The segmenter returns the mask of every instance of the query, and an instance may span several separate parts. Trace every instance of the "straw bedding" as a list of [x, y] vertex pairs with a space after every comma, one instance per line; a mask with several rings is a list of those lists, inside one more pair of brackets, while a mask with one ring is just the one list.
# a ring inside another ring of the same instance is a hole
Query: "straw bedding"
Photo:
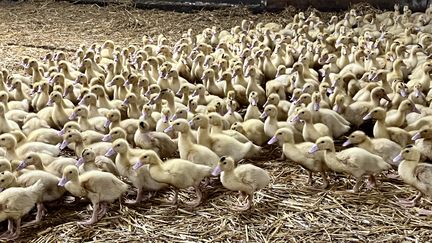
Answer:
[[[281, 151], [272, 147], [266, 147], [263, 155], [250, 162], [266, 169], [271, 173], [272, 185], [256, 194], [253, 208], [249, 212], [239, 213], [229, 209], [236, 203], [237, 193], [226, 191], [217, 181], [205, 189], [206, 199], [197, 209], [190, 209], [183, 205], [178, 207], [161, 205], [159, 200], [169, 196], [171, 192], [161, 192], [154, 198], [138, 206], [129, 206], [118, 202], [111, 206], [108, 215], [96, 225], [86, 228], [79, 226], [76, 221], [88, 217], [91, 212], [86, 202], [67, 203], [63, 202], [47, 205], [48, 213], [40, 225], [23, 229], [19, 242], [78, 242], [82, 241], [109, 242], [204, 242], [212, 241], [240, 242], [354, 242], [358, 241], [391, 242], [422, 242], [430, 240], [431, 223], [427, 217], [417, 217], [416, 208], [408, 209], [396, 205], [397, 199], [414, 195], [414, 191], [398, 180], [379, 178], [383, 183], [371, 190], [364, 189], [358, 194], [347, 193], [347, 189], [352, 188], [353, 180], [340, 175], [331, 174], [331, 187], [327, 190], [317, 189], [320, 181], [311, 186], [307, 184], [307, 173], [294, 163], [277, 161]], [[79, 44], [101, 43], [109, 38], [117, 44], [139, 43], [143, 33], [153, 37], [163, 34], [173, 42], [190, 27], [196, 32], [213, 25], [226, 29], [239, 24], [244, 17], [254, 21], [288, 23], [297, 10], [288, 8], [280, 13], [253, 14], [242, 8], [208, 12], [178, 13], [155, 10], [138, 10], [126, 4], [104, 7], [92, 5], [75, 5], [63, 2], [34, 2], [30, 3], [0, 2], [0, 65], [20, 73], [20, 58], [25, 55], [39, 57], [55, 50], [63, 50], [72, 55]], [[356, 8], [365, 12], [379, 11], [363, 5]], [[319, 13], [326, 18], [334, 14], [340, 15], [344, 13]], [[430, 201], [423, 199], [423, 206], [430, 207]], [[180, 196], [187, 199], [192, 194], [184, 193]], [[6, 230], [6, 222], [2, 222], [1, 229]], [[23, 221], [31, 219], [32, 214]]]

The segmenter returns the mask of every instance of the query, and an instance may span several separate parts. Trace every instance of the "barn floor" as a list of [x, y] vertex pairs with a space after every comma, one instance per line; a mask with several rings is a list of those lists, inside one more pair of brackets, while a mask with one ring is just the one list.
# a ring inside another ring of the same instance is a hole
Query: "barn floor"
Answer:
[[[159, 193], [156, 198], [137, 206], [130, 206], [123, 203], [112, 205], [109, 214], [95, 226], [85, 228], [78, 225], [76, 221], [89, 217], [91, 212], [86, 203], [68, 203], [62, 202], [47, 206], [48, 213], [40, 225], [23, 229], [20, 242], [71, 242], [86, 241], [127, 242], [150, 241], [179, 242], [203, 242], [212, 241], [291, 242], [372, 241], [376, 242], [391, 241], [429, 241], [431, 225], [428, 218], [416, 216], [419, 208], [407, 209], [397, 205], [397, 199], [414, 195], [414, 191], [397, 180], [382, 178], [379, 187], [371, 190], [363, 189], [358, 195], [345, 191], [353, 187], [353, 180], [342, 176], [331, 175], [331, 187], [327, 190], [316, 189], [321, 182], [320, 178], [313, 187], [306, 184], [307, 173], [292, 163], [275, 161], [280, 155], [280, 150], [269, 146], [262, 155], [251, 162], [269, 170], [272, 176], [271, 186], [256, 194], [253, 210], [243, 213], [237, 213], [228, 208], [236, 202], [237, 194], [221, 188], [220, 183], [205, 188], [206, 200], [197, 209], [190, 209], [183, 205], [178, 207], [159, 205], [158, 200], [172, 193]], [[0, 6], [0, 66], [20, 73], [20, 57], [26, 55], [38, 58], [49, 52], [60, 49], [72, 55], [78, 45], [104, 41], [110, 39], [121, 45], [134, 43], [139, 45], [142, 35], [156, 36], [163, 33], [172, 42], [191, 27], [195, 32], [214, 25], [226, 29], [239, 24], [243, 18], [255, 21], [287, 23], [295, 13], [295, 9], [288, 9], [278, 14], [251, 14], [243, 8], [188, 14], [155, 10], [137, 10], [127, 6], [100, 7], [95, 5], [75, 5], [63, 2], [24, 3], [1, 1]], [[429, 209], [432, 203], [424, 198], [422, 205]], [[180, 198], [187, 201], [191, 194], [183, 193]], [[362, 11], [375, 11], [367, 7], [362, 6]], [[23, 222], [31, 220], [35, 215], [29, 215]], [[6, 222], [2, 222], [1, 228], [6, 229]], [[326, 13], [323, 17], [328, 18], [332, 14]]]

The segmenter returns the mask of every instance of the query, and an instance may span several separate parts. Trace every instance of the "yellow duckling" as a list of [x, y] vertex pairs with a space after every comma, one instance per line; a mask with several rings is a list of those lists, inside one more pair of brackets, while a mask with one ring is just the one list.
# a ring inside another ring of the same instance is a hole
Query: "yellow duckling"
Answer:
[[44, 189], [44, 184], [40, 181], [38, 181], [31, 186], [27, 187], [12, 187], [5, 190], [0, 193], [0, 206], [2, 209], [0, 213], [0, 221], [8, 220], [8, 229], [6, 233], [2, 235], [2, 239], [11, 240], [17, 239], [19, 237], [21, 224], [21, 218], [28, 213], [35, 205], [37, 201], [41, 195]]
[[385, 124], [386, 112], [382, 107], [378, 107], [371, 110], [363, 119], [365, 120], [372, 119], [376, 120], [375, 124], [373, 128], [373, 134], [375, 138], [386, 138], [391, 140], [397, 143], [402, 147], [412, 143], [411, 137], [409, 133], [405, 130], [398, 127], [387, 127]]
[[58, 185], [62, 186], [73, 195], [77, 197], [87, 197], [93, 205], [93, 213], [91, 218], [86, 221], [80, 222], [80, 224], [87, 225], [94, 224], [106, 214], [107, 210], [107, 203], [111, 203], [118, 199], [127, 191], [128, 187], [125, 183], [110, 173], [98, 171], [91, 171], [80, 175], [76, 166], [67, 166], [63, 172], [63, 176], [59, 182]]
[[235, 166], [234, 160], [230, 157], [221, 157], [219, 161], [218, 166], [213, 170], [212, 175], [216, 176], [220, 174], [220, 179], [224, 187], [230, 190], [239, 191], [243, 200], [245, 196], [247, 201], [245, 205], [241, 207], [235, 207], [234, 210], [243, 211], [250, 209], [254, 196], [254, 192], [262, 189], [267, 186], [270, 182], [270, 177], [267, 171], [251, 164], [244, 164]]
[[375, 186], [375, 174], [381, 173], [383, 171], [391, 169], [391, 166], [387, 163], [379, 156], [371, 153], [363, 149], [355, 147], [338, 152], [335, 151], [334, 142], [330, 137], [320, 137], [308, 152], [313, 153], [321, 150], [324, 151], [325, 161], [326, 165], [333, 171], [347, 173], [353, 175], [356, 179], [356, 183], [352, 191], [356, 193], [358, 192], [362, 183], [362, 177], [365, 175], [369, 175], [369, 186]]
[[188, 134], [191, 130], [187, 121], [183, 119], [176, 119], [164, 132], [169, 132], [172, 130], [180, 133], [178, 140], [178, 146], [181, 159], [192, 161], [193, 163], [205, 165], [212, 167], [215, 167], [219, 158], [215, 153], [208, 148], [202, 145], [192, 143], [191, 139]]
[[107, 152], [104, 156], [111, 156], [116, 154], [115, 160], [115, 164], [121, 176], [128, 178], [137, 189], [137, 195], [135, 200], [128, 200], [127, 203], [131, 204], [135, 204], [140, 203], [143, 199], [143, 195], [144, 191], [156, 192], [163, 189], [167, 187], [167, 184], [160, 182], [156, 181], [153, 177], [150, 176], [148, 166], [141, 167], [139, 170], [132, 170], [133, 166], [139, 158], [146, 150], [141, 150], [134, 153], [131, 150], [128, 143], [123, 139], [116, 139], [113, 143], [111, 148]]
[[149, 165], [150, 176], [159, 182], [168, 184], [175, 188], [175, 192], [174, 197], [171, 203], [176, 205], [178, 198], [178, 189], [183, 189], [191, 187], [194, 187], [196, 196], [196, 200], [188, 205], [195, 207], [201, 203], [202, 199], [202, 193], [199, 186], [202, 180], [211, 176], [212, 168], [208, 166], [194, 163], [187, 160], [179, 159], [173, 159], [163, 162], [154, 151], [149, 150], [143, 153], [133, 167], [136, 170], [140, 168], [145, 164]]
[[8, 171], [0, 172], [0, 188], [4, 189], [12, 187], [28, 187], [33, 185], [39, 181], [41, 181], [43, 185], [42, 195], [37, 199], [37, 212], [35, 220], [26, 224], [27, 225], [35, 224], [40, 222], [46, 210], [43, 204], [45, 202], [51, 202], [60, 199], [63, 195], [65, 191], [64, 188], [60, 187], [57, 185], [60, 179], [60, 178], [51, 174], [47, 172], [38, 170], [30, 171], [23, 174], [16, 178], [14, 174]]
[[424, 128], [416, 132], [412, 138], [413, 141], [415, 141], [415, 145], [418, 150], [421, 154], [423, 159], [421, 160], [424, 161], [426, 160], [431, 161], [432, 159], [432, 129], [430, 128]]
[[219, 156], [228, 156], [232, 157], [236, 162], [244, 158], [249, 158], [257, 154], [261, 149], [259, 146], [255, 145], [251, 142], [245, 143], [240, 142], [234, 138], [227, 135], [221, 134], [210, 134], [209, 129], [209, 120], [207, 116], [200, 114], [198, 114], [188, 123], [192, 125], [198, 127], [197, 142], [209, 148]]
[[255, 119], [251, 119], [243, 122], [236, 122], [232, 124], [231, 129], [236, 131], [244, 135], [251, 141], [255, 144], [259, 146], [260, 146], [267, 142], [270, 137], [267, 136], [264, 131], [264, 124], [261, 120]]
[[104, 156], [96, 156], [96, 154], [91, 148], [87, 148], [83, 150], [83, 151], [80, 158], [76, 161], [76, 165], [79, 169], [79, 171], [81, 174], [88, 171], [95, 170], [108, 172], [117, 176], [119, 176], [119, 173], [115, 165], [111, 159]]
[[155, 151], [162, 158], [167, 158], [172, 157], [177, 150], [177, 146], [175, 142], [166, 134], [162, 132], [157, 132], [150, 130], [150, 127], [146, 121], [140, 120], [138, 125], [138, 129], [134, 135], [134, 141], [137, 146], [143, 149], [150, 149]]
[[[420, 163], [420, 152], [413, 146], [409, 145], [401, 151], [399, 155], [392, 161], [396, 162], [400, 162], [398, 169], [398, 173], [404, 182], [418, 190], [418, 194], [416, 196], [413, 200], [400, 200], [399, 203], [403, 205], [408, 207], [412, 207], [416, 205], [420, 200], [422, 196], [427, 196], [431, 195], [430, 176], [432, 172], [432, 165], [425, 163]], [[421, 209], [418, 214], [425, 215], [431, 215], [432, 211]]]
[[372, 153], [382, 157], [389, 164], [393, 165], [393, 160], [398, 154], [401, 149], [401, 146], [394, 142], [388, 139], [384, 138], [371, 138], [366, 135], [363, 131], [355, 131], [348, 136], [346, 141], [341, 145], [345, 147], [352, 144], [360, 148], [362, 148]]
[[310, 154], [309, 151], [314, 144], [310, 142], [305, 142], [297, 144], [294, 143], [294, 138], [293, 134], [291, 130], [287, 128], [278, 129], [274, 136], [268, 141], [268, 144], [273, 144], [277, 142], [282, 143], [283, 153], [287, 159], [299, 164], [308, 171], [309, 177], [308, 184], [313, 185], [312, 172], [319, 172], [323, 180], [322, 188], [326, 188], [328, 186], [328, 182], [326, 172], [328, 169], [325, 163], [324, 158], [324, 154], [321, 152]]

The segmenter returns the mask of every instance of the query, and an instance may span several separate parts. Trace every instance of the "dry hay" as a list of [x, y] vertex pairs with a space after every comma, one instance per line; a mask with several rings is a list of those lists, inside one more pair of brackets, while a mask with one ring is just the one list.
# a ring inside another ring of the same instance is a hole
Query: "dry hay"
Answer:
[[[48, 212], [40, 226], [23, 229], [20, 242], [77, 242], [81, 241], [134, 242], [142, 241], [189, 242], [224, 241], [277, 242], [386, 241], [426, 241], [430, 239], [430, 221], [425, 217], [418, 217], [415, 209], [405, 209], [396, 204], [397, 199], [414, 195], [414, 191], [397, 180], [380, 178], [383, 183], [373, 190], [364, 189], [358, 194], [347, 193], [346, 189], [351, 189], [354, 181], [341, 175], [331, 175], [331, 187], [327, 190], [315, 189], [321, 183], [319, 178], [313, 187], [306, 184], [307, 173], [294, 164], [275, 160], [280, 154], [280, 150], [269, 147], [262, 157], [249, 161], [268, 170], [272, 176], [272, 182], [269, 187], [257, 193], [252, 210], [242, 213], [235, 212], [229, 209], [236, 202], [237, 194], [223, 189], [219, 183], [205, 189], [207, 199], [197, 209], [189, 209], [183, 205], [179, 207], [160, 205], [159, 200], [171, 196], [172, 192], [159, 193], [156, 198], [135, 207], [117, 203], [112, 205], [106, 217], [94, 226], [85, 228], [78, 225], [76, 221], [88, 218], [91, 212], [87, 202], [68, 203], [62, 202], [47, 206]], [[162, 33], [172, 41], [177, 40], [181, 34], [190, 27], [197, 31], [213, 25], [226, 29], [239, 24], [243, 18], [255, 21], [287, 23], [297, 11], [291, 7], [280, 13], [267, 13], [254, 15], [242, 8], [187, 14], [154, 10], [138, 10], [125, 6], [99, 7], [95, 5], [74, 5], [62, 2], [26, 3], [12, 3], [0, 2], [0, 52], [2, 66], [18, 71], [20, 59], [23, 55], [39, 57], [55, 49], [65, 50], [72, 54], [80, 43], [88, 44], [111, 39], [120, 45], [139, 43], [143, 33], [154, 37]], [[181, 193], [181, 200], [190, 200], [191, 193]], [[327, 19], [334, 13], [317, 13]], [[423, 199], [423, 206], [429, 207], [430, 201]], [[364, 12], [377, 11], [364, 6]], [[29, 215], [23, 222], [31, 220], [35, 215]], [[6, 226], [5, 221], [1, 227], [3, 231]], [[340, 17], [345, 13], [337, 13]]]

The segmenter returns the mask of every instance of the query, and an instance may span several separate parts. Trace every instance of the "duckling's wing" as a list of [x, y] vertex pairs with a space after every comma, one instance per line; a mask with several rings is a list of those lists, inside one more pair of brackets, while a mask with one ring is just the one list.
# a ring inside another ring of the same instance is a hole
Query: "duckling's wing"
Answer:
[[350, 149], [346, 150], [344, 150], [339, 152], [336, 154], [336, 158], [342, 163], [349, 167], [354, 168], [359, 168], [358, 162], [357, 164], [356, 161], [356, 157], [352, 155], [354, 154], [354, 151], [350, 151]]
[[426, 184], [430, 187], [432, 187], [432, 166], [431, 164], [421, 163], [418, 165], [417, 165], [414, 171], [414, 174], [416, 178], [424, 184]]

